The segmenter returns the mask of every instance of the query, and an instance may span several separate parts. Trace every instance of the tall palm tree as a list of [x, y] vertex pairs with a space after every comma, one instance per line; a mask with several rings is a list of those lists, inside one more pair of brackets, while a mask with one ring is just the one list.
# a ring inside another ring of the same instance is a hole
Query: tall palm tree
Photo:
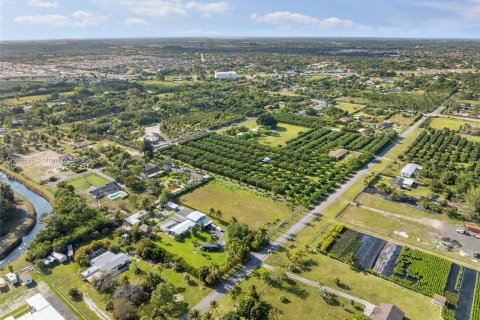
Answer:
[[230, 294], [230, 295], [234, 303], [234, 307], [236, 307], [236, 300], [239, 295], [241, 292], [241, 288], [237, 286], [235, 286], [231, 289]]
[[203, 315], [202, 319], [205, 320], [209, 320], [213, 319], [211, 312], [205, 312]]
[[218, 310], [219, 305], [218, 301], [214, 300], [213, 299], [210, 303], [210, 308], [214, 310], [215, 310], [215, 311], [217, 315], [217, 317], [219, 317]]
[[199, 310], [195, 309], [193, 309], [190, 314], [190, 315], [189, 319], [196, 320], [200, 320], [201, 318], [201, 314]]

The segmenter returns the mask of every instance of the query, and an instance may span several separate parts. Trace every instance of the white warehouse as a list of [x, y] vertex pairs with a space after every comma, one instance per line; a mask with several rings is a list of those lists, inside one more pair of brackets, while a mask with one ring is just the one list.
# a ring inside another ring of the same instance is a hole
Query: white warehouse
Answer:
[[215, 79], [225, 79], [234, 80], [238, 78], [238, 76], [236, 72], [235, 71], [231, 71], [223, 72], [215, 71]]

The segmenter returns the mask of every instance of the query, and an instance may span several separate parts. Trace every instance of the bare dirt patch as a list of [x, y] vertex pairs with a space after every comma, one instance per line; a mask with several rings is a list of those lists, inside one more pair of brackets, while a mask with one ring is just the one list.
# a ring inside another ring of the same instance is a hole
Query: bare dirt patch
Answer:
[[44, 181], [53, 176], [60, 179], [64, 179], [76, 175], [72, 171], [64, 167], [61, 160], [66, 155], [63, 155], [51, 150], [48, 150], [40, 152], [34, 153], [21, 157], [16, 161], [16, 165], [21, 168], [24, 175], [30, 179], [38, 183]]

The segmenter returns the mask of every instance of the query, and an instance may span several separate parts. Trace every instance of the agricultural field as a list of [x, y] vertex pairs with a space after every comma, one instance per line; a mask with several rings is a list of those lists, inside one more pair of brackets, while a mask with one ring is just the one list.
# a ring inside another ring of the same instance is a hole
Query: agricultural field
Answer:
[[279, 123], [275, 129], [277, 133], [272, 135], [262, 136], [258, 138], [258, 141], [266, 145], [272, 146], [272, 147], [284, 145], [287, 141], [291, 140], [297, 137], [300, 133], [308, 131], [309, 129], [304, 127], [287, 124]]
[[472, 320], [480, 320], [480, 277], [477, 276], [477, 280], [475, 288], [475, 292], [472, 310], [471, 317]]
[[277, 201], [267, 198], [255, 193], [238, 187], [229, 183], [215, 180], [191, 192], [186, 194], [180, 198], [181, 204], [193, 208], [202, 212], [209, 212], [210, 208], [222, 211], [222, 220], [229, 222], [234, 217], [238, 218], [241, 222], [247, 223], [250, 227], [255, 228], [263, 226], [268, 222], [273, 222], [276, 218], [285, 219], [290, 214], [291, 208], [283, 202]]
[[[189, 164], [195, 167], [227, 177], [260, 189], [280, 195], [287, 199], [303, 205], [311, 205], [316, 203], [330, 192], [366, 161], [370, 160], [371, 154], [379, 151], [394, 138], [393, 134], [362, 135], [357, 133], [342, 132], [318, 128], [307, 132], [290, 141], [283, 148], [272, 148], [256, 142], [218, 134], [207, 134], [196, 138], [164, 151], [164, 154]], [[330, 158], [327, 153], [341, 147], [365, 153], [341, 161], [337, 161]]]
[[435, 171], [443, 172], [447, 170], [459, 172], [468, 172], [476, 176], [480, 175], [480, 143], [474, 143], [449, 130], [436, 130], [432, 129], [427, 131], [423, 131], [405, 154], [404, 159], [408, 162], [422, 163], [423, 164], [431, 163]]
[[447, 281], [452, 263], [442, 258], [427, 254], [417, 250], [414, 250], [404, 247], [400, 255], [397, 259], [394, 274], [390, 279], [397, 283], [413, 290], [418, 291], [432, 297], [435, 294], [443, 295], [447, 282]]

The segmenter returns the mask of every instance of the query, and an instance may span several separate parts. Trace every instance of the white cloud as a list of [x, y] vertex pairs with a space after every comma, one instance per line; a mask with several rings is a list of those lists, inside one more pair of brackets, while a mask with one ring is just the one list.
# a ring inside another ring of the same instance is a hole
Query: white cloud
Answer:
[[126, 7], [130, 11], [137, 14], [148, 16], [160, 17], [177, 16], [188, 16], [191, 11], [196, 11], [201, 13], [202, 15], [207, 16], [214, 14], [224, 14], [231, 10], [231, 7], [229, 3], [224, 1], [218, 2], [204, 2], [192, 1], [186, 2], [182, 0], [119, 0], [119, 3]]
[[185, 7], [188, 9], [194, 9], [200, 12], [204, 16], [209, 16], [213, 14], [225, 14], [232, 10], [232, 9], [231, 5], [227, 2], [224, 1], [220, 2], [210, 2], [212, 3], [202, 2], [191, 1], [187, 3], [186, 3]]
[[255, 13], [250, 15], [251, 19], [257, 22], [277, 25], [283, 27], [303, 26], [319, 28], [337, 28], [356, 29], [365, 28], [367, 27], [356, 23], [350, 20], [346, 20], [335, 17], [332, 17], [323, 19], [319, 19], [303, 14], [286, 11], [281, 11], [264, 14], [266, 15], [260, 15]]
[[151, 22], [150, 24], [147, 20], [139, 18], [128, 18], [125, 20], [125, 24], [128, 26], [151, 26]]
[[426, 21], [429, 26], [440, 28], [448, 28], [446, 29], [462, 27], [480, 26], [480, 0], [473, 0], [446, 2], [433, 0], [431, 1], [423, 1], [416, 3], [421, 6], [445, 12], [445, 16], [441, 17], [437, 16]]
[[13, 19], [15, 23], [23, 24], [36, 25], [44, 25], [58, 27], [87, 27], [98, 26], [102, 22], [107, 20], [108, 18], [104, 16], [96, 15], [92, 13], [85, 11], [79, 10], [72, 13], [70, 17], [62, 15], [55, 14], [49, 15], [42, 15], [18, 16]]
[[37, 7], [48, 8], [55, 8], [59, 6], [59, 5], [58, 1], [51, 1], [33, 0], [28, 0], [28, 5]]

